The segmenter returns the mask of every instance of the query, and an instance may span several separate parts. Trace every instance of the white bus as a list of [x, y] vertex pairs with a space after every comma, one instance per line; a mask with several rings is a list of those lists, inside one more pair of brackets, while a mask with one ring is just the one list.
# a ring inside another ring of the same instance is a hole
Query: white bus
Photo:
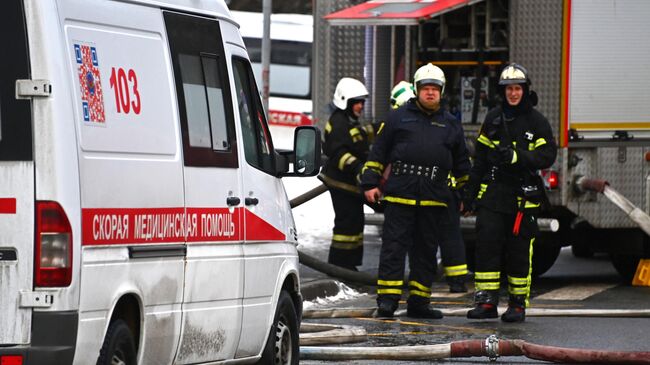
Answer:
[[[293, 130], [296, 126], [312, 124], [311, 76], [313, 29], [313, 19], [312, 15], [296, 14], [271, 14], [271, 53], [269, 97], [269, 123], [276, 147], [283, 148], [289, 148], [292, 141]], [[262, 84], [261, 46], [263, 31], [263, 13], [232, 11], [232, 16], [240, 25], [240, 31], [246, 45], [259, 88], [262, 91]]]

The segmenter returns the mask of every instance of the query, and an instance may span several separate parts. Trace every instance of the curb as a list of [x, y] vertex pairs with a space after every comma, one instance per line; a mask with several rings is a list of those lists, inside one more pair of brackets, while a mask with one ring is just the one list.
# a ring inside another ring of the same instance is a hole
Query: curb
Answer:
[[337, 295], [340, 290], [338, 282], [336, 280], [326, 279], [320, 279], [304, 283], [301, 283], [301, 293], [304, 301], [311, 301], [317, 298], [320, 298]]

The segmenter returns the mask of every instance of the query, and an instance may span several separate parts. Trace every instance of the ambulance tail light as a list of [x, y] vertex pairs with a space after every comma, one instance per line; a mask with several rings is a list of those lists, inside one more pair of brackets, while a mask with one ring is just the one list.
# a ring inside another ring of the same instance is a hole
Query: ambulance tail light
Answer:
[[40, 201], [36, 203], [36, 223], [34, 277], [34, 286], [39, 287], [64, 287], [70, 285], [72, 276], [72, 232], [70, 223], [63, 209], [58, 203], [50, 201]]
[[23, 356], [21, 355], [0, 355], [0, 365], [23, 365]]
[[544, 184], [547, 189], [552, 190], [557, 189], [559, 186], [559, 175], [557, 171], [548, 169], [550, 170], [545, 170], [541, 171], [541, 175], [544, 181]]

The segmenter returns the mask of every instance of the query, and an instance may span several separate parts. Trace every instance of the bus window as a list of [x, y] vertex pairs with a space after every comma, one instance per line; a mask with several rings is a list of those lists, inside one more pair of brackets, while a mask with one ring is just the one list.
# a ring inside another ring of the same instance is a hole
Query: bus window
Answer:
[[[310, 85], [311, 77], [310, 73], [312, 54], [312, 43], [272, 39], [271, 44], [270, 87], [270, 95], [297, 98], [310, 98]], [[246, 45], [259, 88], [261, 89], [262, 74], [261, 65], [261, 39], [245, 37], [244, 41]]]

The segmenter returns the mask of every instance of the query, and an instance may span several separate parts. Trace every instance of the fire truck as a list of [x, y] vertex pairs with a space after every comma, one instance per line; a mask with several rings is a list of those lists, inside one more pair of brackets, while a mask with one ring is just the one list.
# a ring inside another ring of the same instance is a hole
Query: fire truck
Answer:
[[[366, 108], [368, 119], [381, 120], [389, 113], [389, 93], [392, 86], [403, 79], [409, 80], [417, 66], [430, 62], [441, 67], [448, 77], [444, 98], [447, 107], [463, 124], [468, 142], [474, 141], [487, 109], [498, 105], [497, 85], [499, 73], [507, 63], [516, 62], [527, 67], [539, 99], [537, 107], [550, 121], [559, 148], [558, 157], [551, 169], [539, 172], [544, 179], [552, 207], [542, 215], [559, 220], [560, 226], [558, 232], [543, 232], [535, 243], [533, 259], [533, 274], [540, 275], [552, 266], [563, 246], [571, 246], [575, 256], [586, 257], [598, 253], [608, 253], [615, 268], [625, 278], [633, 277], [639, 259], [650, 257], [650, 239], [631, 219], [604, 196], [578, 190], [576, 182], [583, 177], [604, 179], [615, 189], [647, 213], [650, 209], [650, 70], [647, 60], [650, 52], [650, 44], [646, 39], [650, 31], [650, 2], [641, 0], [474, 0], [400, 1], [380, 0], [368, 1], [339, 0], [315, 3], [314, 66], [314, 117], [322, 120], [324, 116], [319, 114], [341, 75], [362, 78], [371, 92]], [[465, 241], [470, 249], [474, 240], [469, 231]]]

